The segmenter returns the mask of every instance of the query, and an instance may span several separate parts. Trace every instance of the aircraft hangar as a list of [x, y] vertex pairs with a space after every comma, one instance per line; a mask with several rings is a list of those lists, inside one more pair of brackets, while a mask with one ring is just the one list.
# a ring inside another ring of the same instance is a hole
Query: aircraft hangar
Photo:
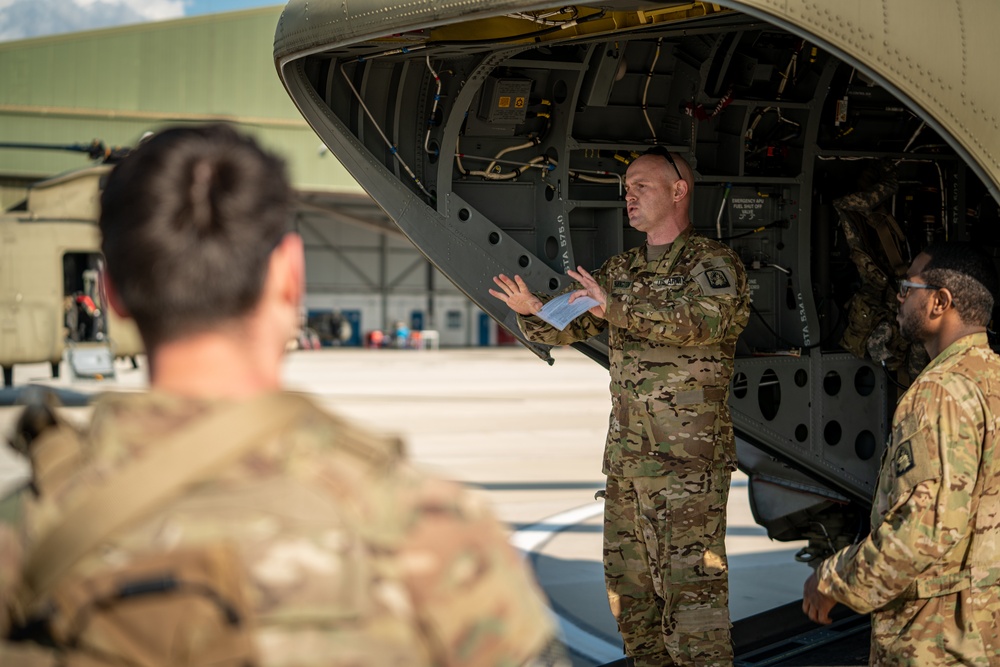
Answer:
[[496, 343], [496, 325], [426, 260], [326, 149], [295, 108], [276, 75], [272, 58], [273, 36], [283, 6], [256, 9], [0, 43], [0, 206], [5, 211], [20, 204], [31, 184], [94, 164], [96, 156], [137, 143], [145, 133], [170, 125], [222, 121], [236, 125], [285, 158], [300, 200], [294, 224], [305, 239], [307, 256], [307, 308], [313, 316], [329, 311], [340, 314], [353, 324], [349, 344], [362, 344], [367, 331], [391, 329], [399, 321], [411, 328], [436, 331], [442, 347]]

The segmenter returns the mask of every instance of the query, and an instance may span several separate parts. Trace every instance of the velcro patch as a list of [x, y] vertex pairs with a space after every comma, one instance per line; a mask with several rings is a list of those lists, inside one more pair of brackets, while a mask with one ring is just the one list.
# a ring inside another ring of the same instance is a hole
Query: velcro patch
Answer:
[[694, 278], [706, 296], [717, 296], [721, 295], [736, 296], [736, 280], [732, 269], [720, 262], [717, 266], [706, 266], [707, 261], [698, 266], [704, 270], [696, 274]]
[[898, 477], [913, 469], [916, 465], [910, 441], [906, 441], [899, 446], [896, 451], [894, 461], [894, 467], [896, 476]]
[[731, 285], [729, 278], [723, 271], [715, 269], [706, 271], [705, 276], [710, 286], [715, 289], [725, 289]]

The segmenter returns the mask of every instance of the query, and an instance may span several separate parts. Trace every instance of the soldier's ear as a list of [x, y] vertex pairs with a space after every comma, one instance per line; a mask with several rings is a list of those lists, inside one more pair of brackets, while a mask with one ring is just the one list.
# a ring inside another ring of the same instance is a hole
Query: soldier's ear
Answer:
[[674, 184], [675, 201], [680, 201], [685, 198], [689, 191], [688, 183], [684, 180], [677, 180]]
[[950, 308], [954, 305], [953, 295], [948, 288], [940, 288], [934, 292], [932, 313], [935, 315], [942, 315]]

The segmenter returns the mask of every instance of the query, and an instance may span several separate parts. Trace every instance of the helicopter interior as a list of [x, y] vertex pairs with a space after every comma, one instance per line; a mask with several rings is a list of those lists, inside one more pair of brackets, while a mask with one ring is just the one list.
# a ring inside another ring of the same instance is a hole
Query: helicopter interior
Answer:
[[[798, 557], [807, 561], [848, 544], [867, 528], [868, 507], [895, 400], [927, 360], [900, 338], [895, 318], [898, 281], [918, 251], [937, 240], [970, 240], [990, 249], [998, 247], [998, 208], [987, 186], [926, 120], [864, 70], [803, 38], [751, 16], [697, 3], [684, 5], [644, 3], [641, 9], [572, 6], [502, 16], [317, 48], [284, 66], [285, 84], [314, 128], [422, 252], [486, 312], [520, 338], [513, 314], [487, 294], [493, 274], [518, 272], [535, 291], [556, 294], [571, 284], [564, 271], [579, 265], [592, 270], [612, 255], [644, 242], [624, 216], [623, 177], [629, 163], [655, 144], [686, 158], [696, 173], [691, 215], [698, 232], [731, 245], [747, 267], [752, 295], [752, 315], [739, 343], [730, 403], [738, 436], [740, 464], [750, 475], [754, 516], [775, 540], [810, 540]], [[597, 339], [576, 346], [599, 362], [608, 363], [605, 341]], [[544, 359], [548, 350], [521, 340]]]

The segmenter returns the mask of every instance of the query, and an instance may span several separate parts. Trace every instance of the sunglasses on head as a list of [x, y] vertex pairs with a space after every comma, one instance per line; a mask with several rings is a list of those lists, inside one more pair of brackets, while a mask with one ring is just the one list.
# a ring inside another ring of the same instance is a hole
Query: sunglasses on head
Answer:
[[657, 145], [651, 147], [644, 152], [643, 155], [654, 155], [664, 157], [674, 169], [677, 174], [679, 180], [684, 180], [684, 179], [676, 163], [669, 150], [662, 146]]

